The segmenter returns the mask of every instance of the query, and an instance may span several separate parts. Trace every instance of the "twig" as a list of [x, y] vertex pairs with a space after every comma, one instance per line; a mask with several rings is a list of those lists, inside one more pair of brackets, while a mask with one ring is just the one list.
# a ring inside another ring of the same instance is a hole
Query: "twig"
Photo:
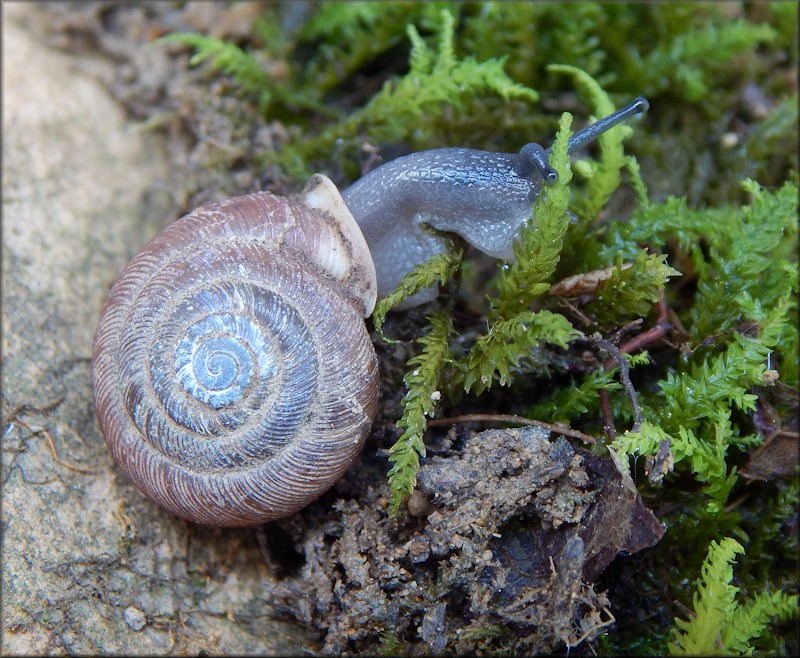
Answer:
[[578, 319], [587, 327], [591, 326], [595, 322], [585, 314], [574, 304], [573, 304], [568, 300], [563, 298], [559, 298], [559, 303], [568, 308], [574, 315]]
[[78, 473], [85, 474], [91, 474], [95, 472], [93, 468], [71, 464], [62, 460], [57, 450], [54, 442], [50, 433], [47, 429], [43, 429], [42, 432], [49, 447], [54, 460], [58, 464], [63, 467]]
[[[612, 357], [604, 363], [604, 369], [608, 371], [618, 364], [620, 371], [620, 380], [631, 401], [636, 419], [632, 429], [633, 433], [639, 431], [644, 421], [644, 416], [638, 401], [638, 397], [630, 379], [630, 368], [628, 362], [623, 355], [637, 352], [652, 343], [664, 338], [672, 327], [668, 319], [669, 312], [663, 290], [660, 290], [657, 304], [658, 316], [656, 323], [653, 327], [624, 343], [618, 348], [608, 341], [598, 338], [592, 338], [593, 342], [607, 352]], [[616, 437], [616, 430], [614, 426], [607, 390], [600, 390], [600, 401], [604, 419], [604, 427], [607, 435], [611, 441]]]
[[604, 430], [609, 441], [613, 441], [617, 435], [613, 419], [613, 415], [611, 410], [608, 392], [605, 388], [599, 391], [599, 398], [601, 410], [603, 418], [603, 424]]
[[451, 417], [428, 420], [428, 426], [444, 426], [458, 423], [479, 422], [495, 422], [515, 424], [540, 427], [548, 430], [554, 433], [579, 439], [585, 442], [591, 443], [596, 441], [596, 437], [559, 425], [547, 423], [512, 414], [468, 414]]
[[668, 309], [663, 290], [659, 290], [659, 299], [657, 303], [658, 315], [656, 323], [653, 327], [633, 338], [619, 347], [620, 352], [627, 353], [632, 353], [643, 349], [644, 347], [665, 337], [672, 328], [672, 325], [668, 319]]
[[[630, 379], [630, 368], [627, 360], [619, 349], [609, 342], [600, 338], [592, 338], [593, 342], [611, 355], [618, 366], [620, 371], [620, 380], [631, 400], [636, 420], [634, 425], [631, 431], [638, 432], [645, 420], [638, 401], [638, 397]], [[607, 361], [606, 366], [606, 370], [611, 370]]]
[[3, 420], [10, 425], [22, 417], [21, 416], [29, 412], [44, 413], [51, 411], [58, 407], [63, 402], [64, 398], [63, 396], [49, 402], [45, 403], [39, 406], [27, 403], [20, 404], [12, 408], [9, 415]]
[[618, 345], [621, 341], [623, 336], [630, 333], [635, 329], [638, 329], [643, 324], [644, 320], [642, 318], [638, 318], [630, 322], [617, 329], [609, 339], [613, 344]]
[[[22, 407], [19, 407], [12, 412], [12, 419], [6, 431], [6, 434], [15, 424], [26, 431], [30, 432], [31, 436], [43, 436], [54, 460], [58, 465], [78, 473], [85, 474], [91, 474], [95, 472], [93, 468], [76, 464], [71, 464], [61, 459], [50, 431], [46, 428], [34, 428], [16, 414], [21, 413]], [[39, 408], [27, 407], [29, 410], [38, 411], [49, 410], [56, 407], [61, 402], [60, 398], [57, 402], [51, 403], [46, 407]], [[82, 438], [76, 433], [81, 442], [85, 444]]]

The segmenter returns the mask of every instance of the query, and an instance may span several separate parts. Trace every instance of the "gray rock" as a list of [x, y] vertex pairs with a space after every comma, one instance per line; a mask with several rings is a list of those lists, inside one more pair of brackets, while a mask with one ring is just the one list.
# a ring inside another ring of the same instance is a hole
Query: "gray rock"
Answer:
[[141, 631], [145, 626], [147, 622], [146, 617], [142, 611], [136, 608], [130, 606], [124, 610], [123, 616], [127, 624], [135, 631]]
[[91, 398], [90, 361], [93, 332], [106, 291], [123, 265], [170, 215], [165, 146], [155, 134], [136, 131], [99, 81], [112, 65], [46, 49], [37, 35], [35, 5], [3, 3], [3, 56], [2, 395], [2, 650], [4, 654], [120, 653], [133, 654], [220, 652], [240, 654], [295, 652], [304, 645], [297, 629], [268, 619], [269, 574], [251, 531], [219, 531], [192, 526], [167, 515], [145, 500], [114, 467], [96, 423]]

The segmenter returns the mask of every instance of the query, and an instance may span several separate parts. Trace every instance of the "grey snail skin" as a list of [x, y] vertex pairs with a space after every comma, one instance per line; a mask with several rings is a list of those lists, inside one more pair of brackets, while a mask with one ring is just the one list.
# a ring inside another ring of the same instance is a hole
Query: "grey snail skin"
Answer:
[[[357, 458], [377, 413], [378, 361], [363, 319], [371, 314], [378, 296], [389, 294], [413, 267], [446, 250], [445, 238], [431, 230], [458, 234], [480, 250], [499, 258], [512, 259], [511, 243], [544, 186], [558, 179], [548, 164], [549, 151], [532, 142], [513, 155], [457, 148], [423, 151], [383, 164], [340, 194], [329, 178], [315, 174], [298, 197], [283, 198], [264, 191], [206, 205], [169, 224], [127, 265], [109, 292], [94, 338], [92, 370], [95, 410], [112, 457], [142, 493], [171, 513], [193, 522], [228, 527], [257, 525], [293, 514], [327, 491]], [[568, 150], [573, 153], [610, 128], [648, 108], [643, 98], [573, 135]], [[405, 308], [433, 299], [439, 292], [430, 288], [405, 301]]]

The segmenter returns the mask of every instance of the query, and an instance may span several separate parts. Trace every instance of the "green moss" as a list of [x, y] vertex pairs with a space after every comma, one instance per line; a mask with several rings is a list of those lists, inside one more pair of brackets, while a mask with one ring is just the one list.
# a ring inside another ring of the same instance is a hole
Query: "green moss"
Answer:
[[415, 341], [422, 347], [421, 353], [408, 361], [409, 369], [403, 380], [407, 391], [402, 401], [403, 414], [396, 424], [404, 432], [390, 450], [389, 460], [393, 465], [388, 474], [391, 493], [390, 498], [390, 508], [396, 513], [415, 486], [419, 467], [419, 458], [426, 456], [423, 438], [427, 425], [426, 417], [432, 417], [441, 397], [440, 385], [445, 364], [450, 360], [448, 342], [452, 329], [451, 320], [446, 312], [441, 311], [429, 318], [429, 331]]
[[512, 383], [512, 370], [521, 358], [535, 348], [546, 343], [563, 348], [581, 336], [564, 316], [545, 310], [537, 312], [520, 312], [509, 320], [500, 319], [494, 322], [487, 333], [478, 338], [467, 356], [454, 364], [458, 371], [457, 383], [468, 393], [479, 394], [491, 388], [495, 382], [506, 387]]
[[599, 402], [599, 392], [603, 390], [610, 392], [622, 391], [622, 387], [616, 379], [616, 372], [597, 369], [592, 371], [579, 381], [571, 380], [568, 385], [558, 387], [548, 394], [541, 396], [535, 405], [526, 410], [526, 415], [547, 422], [569, 424], [589, 413], [594, 417], [598, 416]]
[[462, 262], [463, 249], [452, 244], [448, 253], [436, 255], [430, 262], [415, 267], [401, 282], [397, 290], [378, 301], [372, 316], [374, 327], [383, 340], [391, 341], [383, 335], [382, 329], [387, 313], [407, 298], [424, 289], [437, 285], [443, 285], [454, 279], [458, 273]]
[[395, 632], [388, 630], [383, 630], [380, 635], [377, 653], [380, 656], [394, 656], [401, 655], [404, 651], [405, 646], [402, 640]]
[[[601, 156], [598, 162], [582, 161], [583, 166], [579, 169], [587, 180], [587, 193], [576, 200], [573, 208], [583, 229], [596, 219], [601, 209], [605, 207], [611, 196], [621, 184], [621, 172], [626, 165], [626, 160], [622, 144], [624, 138], [632, 132], [631, 127], [622, 125], [601, 135], [597, 140]], [[590, 101], [598, 117], [608, 116], [615, 110], [613, 102], [597, 81], [584, 71], [571, 66], [557, 65], [549, 65], [548, 71], [572, 76], [578, 88]]]
[[632, 261], [624, 264], [622, 254], [618, 254], [611, 274], [590, 302], [586, 304], [586, 309], [598, 324], [609, 326], [620, 326], [631, 320], [647, 316], [652, 306], [658, 299], [670, 277], [680, 276], [680, 272], [669, 266], [666, 254], [649, 253], [642, 249]]
[[770, 618], [781, 618], [788, 619], [798, 615], [798, 595], [789, 596], [781, 591], [760, 593], [747, 602], [736, 599], [740, 589], [732, 585], [733, 575], [732, 565], [737, 555], [744, 553], [744, 548], [732, 538], [726, 538], [718, 542], [712, 542], [702, 569], [697, 591], [693, 597], [694, 608], [691, 620], [676, 619], [675, 641], [668, 646], [671, 655], [703, 656], [708, 655], [748, 655], [752, 653], [751, 639], [758, 638], [766, 632]]
[[376, 142], [396, 142], [425, 136], [425, 116], [438, 113], [447, 107], [460, 108], [464, 100], [475, 95], [495, 95], [506, 100], [517, 98], [535, 101], [537, 96], [534, 91], [511, 80], [503, 70], [504, 57], [479, 62], [473, 57], [457, 58], [454, 45], [454, 16], [444, 9], [440, 14], [437, 28], [438, 42], [436, 49], [429, 47], [412, 24], [407, 27], [407, 36], [411, 43], [408, 73], [397, 80], [387, 81], [366, 105], [300, 143], [288, 146], [284, 153], [266, 156], [265, 164], [276, 163], [289, 167], [291, 172], [302, 178], [308, 174], [307, 168], [299, 169], [298, 163], [322, 158], [345, 140], [351, 144], [352, 152], [356, 154], [364, 135]]
[[568, 206], [570, 199], [569, 183], [572, 178], [567, 152], [572, 116], [565, 114], [555, 141], [550, 159], [550, 166], [558, 172], [559, 178], [557, 182], [541, 192], [533, 208], [531, 220], [523, 227], [513, 245], [515, 261], [500, 272], [495, 282], [496, 294], [493, 300], [493, 316], [510, 318], [528, 308], [533, 301], [549, 289], [549, 282], [560, 258], [564, 236], [569, 226]]
[[639, 456], [656, 454], [662, 441], [667, 441], [677, 465], [686, 460], [698, 481], [706, 483], [707, 509], [713, 514], [721, 513], [730, 491], [736, 480], [735, 470], [728, 467], [727, 450], [748, 448], [761, 442], [761, 437], [746, 432], [745, 427], [732, 420], [736, 411], [754, 411], [758, 395], [750, 392], [754, 387], [768, 385], [769, 358], [788, 321], [789, 301], [787, 297], [776, 305], [765, 319], [759, 337], [748, 337], [736, 332], [732, 333], [729, 344], [722, 352], [699, 359], [687, 367], [673, 369], [658, 384], [658, 391], [643, 398], [648, 421], [638, 432], [628, 432], [614, 442], [620, 453]]

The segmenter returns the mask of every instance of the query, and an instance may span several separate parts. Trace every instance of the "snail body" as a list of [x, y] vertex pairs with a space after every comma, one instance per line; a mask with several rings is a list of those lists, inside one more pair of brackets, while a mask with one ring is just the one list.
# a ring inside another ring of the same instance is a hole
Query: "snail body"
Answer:
[[[218, 526], [253, 526], [292, 514], [328, 490], [356, 458], [368, 434], [377, 409], [378, 362], [363, 319], [374, 309], [376, 296], [388, 294], [413, 267], [446, 250], [446, 238], [435, 231], [457, 234], [494, 257], [512, 259], [512, 243], [544, 185], [558, 178], [547, 163], [548, 151], [537, 144], [526, 144], [517, 155], [453, 148], [424, 151], [384, 164], [341, 193], [329, 179], [317, 173], [296, 199], [261, 192], [206, 205], [169, 225], [129, 263], [111, 289], [98, 324], [93, 351], [92, 376], [96, 413], [112, 456], [141, 492], [170, 512], [188, 520]], [[570, 153], [648, 105], [639, 98], [625, 108], [575, 134], [569, 145]], [[439, 292], [432, 287], [405, 301], [405, 308], [433, 299]]]
[[[514, 260], [513, 240], [530, 218], [533, 206], [544, 186], [557, 181], [558, 175], [548, 164], [549, 150], [536, 143], [527, 143], [516, 153], [499, 153], [463, 148], [446, 148], [423, 151], [395, 159], [375, 169], [346, 189], [342, 196], [358, 222], [370, 247], [376, 267], [379, 297], [384, 297], [395, 290], [404, 276], [416, 266], [447, 250], [446, 234], [457, 234], [478, 250], [496, 258]], [[637, 98], [623, 108], [575, 133], [569, 141], [568, 152], [573, 154], [611, 128], [648, 109], [648, 102], [643, 98]], [[405, 300], [397, 309], [408, 308], [434, 299], [438, 294], [437, 288], [428, 288]]]
[[[376, 268], [380, 273], [378, 288], [379, 298], [390, 294], [413, 267], [447, 251], [447, 233], [459, 235], [488, 255], [505, 259], [513, 259], [512, 242], [519, 229], [528, 219], [538, 190], [536, 183], [516, 174], [516, 154], [496, 153], [460, 148], [443, 148], [419, 152], [387, 162], [343, 191], [343, 197], [357, 218], [367, 241], [377, 253], [392, 253], [395, 257], [377, 259]], [[408, 308], [435, 299], [438, 289], [429, 288], [405, 300], [398, 308]]]

